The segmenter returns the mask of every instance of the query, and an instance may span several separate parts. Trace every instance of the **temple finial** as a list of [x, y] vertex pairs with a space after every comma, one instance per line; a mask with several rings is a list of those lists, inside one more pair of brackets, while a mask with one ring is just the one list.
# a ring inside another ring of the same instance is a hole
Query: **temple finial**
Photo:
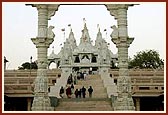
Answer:
[[97, 26], [98, 32], [100, 32], [100, 27], [98, 23]]
[[84, 17], [83, 19], [84, 25], [86, 23], [86, 19]]
[[83, 18], [84, 26], [84, 28], [88, 28], [86, 26], [86, 20], [87, 19]]

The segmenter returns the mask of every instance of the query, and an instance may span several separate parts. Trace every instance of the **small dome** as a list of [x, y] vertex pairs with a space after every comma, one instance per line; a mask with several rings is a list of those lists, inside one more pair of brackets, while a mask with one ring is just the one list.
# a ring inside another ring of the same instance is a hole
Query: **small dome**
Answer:
[[53, 50], [52, 52], [48, 57], [48, 59], [54, 59], [58, 57], [54, 52]]

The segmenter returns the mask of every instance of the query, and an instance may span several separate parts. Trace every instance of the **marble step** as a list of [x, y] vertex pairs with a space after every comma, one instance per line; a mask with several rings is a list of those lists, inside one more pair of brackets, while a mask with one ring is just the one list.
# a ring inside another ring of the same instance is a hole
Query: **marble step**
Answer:
[[88, 85], [86, 86], [91, 85], [93, 86], [94, 84], [94, 86], [101, 85], [103, 86], [103, 81], [101, 80], [85, 80], [87, 81], [83, 80], [81, 80], [77, 81], [77, 84], [80, 85]]
[[110, 99], [106, 98], [107, 99], [103, 98], [97, 98], [93, 99], [89, 98], [84, 98], [86, 99], [63, 99], [59, 100], [59, 106], [54, 109], [57, 111], [112, 111], [112, 109]]
[[[92, 96], [92, 98], [107, 98], [108, 97], [106, 93], [100, 93], [102, 94], [98, 93], [93, 93]], [[87, 92], [85, 97], [88, 98], [89, 98], [89, 93]], [[75, 94], [73, 94], [72, 93], [71, 98], [75, 98]], [[66, 98], [67, 98], [67, 95], [65, 93], [63, 97]], [[82, 97], [81, 96], [81, 98], [82, 98]]]
[[[106, 91], [106, 88], [102, 86], [98, 85], [100, 86], [92, 86], [92, 87], [94, 91], [98, 91], [103, 90], [101, 91]], [[90, 86], [90, 85], [74, 85], [74, 89], [79, 89], [83, 87], [84, 86], [86, 89], [87, 91], [88, 89]]]

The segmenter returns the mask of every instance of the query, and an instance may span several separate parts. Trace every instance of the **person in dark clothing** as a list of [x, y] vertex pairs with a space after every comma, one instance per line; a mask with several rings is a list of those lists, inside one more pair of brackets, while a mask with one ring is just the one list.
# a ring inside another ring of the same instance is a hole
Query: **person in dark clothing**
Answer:
[[71, 83], [71, 88], [74, 89], [74, 85], [72, 84]]
[[75, 97], [78, 98], [78, 89], [76, 89], [75, 92]]
[[66, 90], [66, 94], [68, 98], [71, 98], [71, 94], [72, 94], [70, 85]]
[[64, 94], [64, 90], [63, 86], [62, 86], [59, 93], [59, 94], [62, 99]]
[[91, 85], [88, 90], [89, 94], [90, 99], [92, 96], [93, 89]]
[[80, 76], [81, 76], [79, 71], [78, 73], [77, 71], [77, 80], [80, 80]]
[[72, 76], [71, 74], [68, 78], [67, 84], [71, 84], [73, 81]]
[[71, 81], [70, 76], [67, 81], [67, 84], [71, 84]]
[[79, 78], [84, 79], [84, 75], [81, 71], [80, 76], [81, 77]]
[[82, 95], [84, 99], [86, 94], [86, 89], [83, 85], [82, 90]]
[[82, 89], [80, 89], [79, 88], [78, 93], [79, 98], [81, 98]]

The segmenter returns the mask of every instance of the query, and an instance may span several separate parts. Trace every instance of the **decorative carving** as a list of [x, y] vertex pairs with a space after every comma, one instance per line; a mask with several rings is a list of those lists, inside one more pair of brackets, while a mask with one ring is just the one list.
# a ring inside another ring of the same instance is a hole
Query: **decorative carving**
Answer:
[[118, 19], [118, 10], [121, 9], [126, 9], [127, 10], [129, 6], [137, 5], [139, 4], [107, 4], [105, 5], [107, 9], [108, 10], [109, 10], [111, 15], [115, 17], [115, 19]]
[[53, 38], [52, 38], [39, 37], [35, 38], [31, 38], [32, 42], [36, 45], [37, 49], [40, 45], [41, 46], [48, 48], [49, 46], [54, 40]]
[[125, 77], [124, 76], [122, 83], [122, 92], [124, 93], [128, 93], [128, 83]]
[[114, 25], [110, 27], [114, 30], [113, 31], [111, 35], [112, 39], [118, 39], [119, 35], [119, 31], [117, 27]]
[[109, 12], [111, 13], [110, 14], [113, 16], [114, 16], [114, 17], [117, 21], [118, 17], [118, 10], [113, 10]]
[[106, 5], [107, 9], [109, 10], [111, 15], [114, 16], [117, 21], [118, 28], [114, 25], [111, 27], [113, 30], [110, 36], [111, 36], [112, 39], [111, 39], [114, 44], [116, 44], [117, 49], [118, 47], [119, 65], [119, 77], [117, 81], [117, 85], [118, 95], [122, 94], [120, 95], [122, 96], [118, 96], [117, 101], [116, 99], [114, 110], [135, 110], [133, 103], [133, 101], [131, 95], [128, 93], [131, 92], [131, 84], [130, 79], [128, 75], [128, 45], [132, 43], [133, 39], [129, 39], [128, 35], [127, 34], [127, 12], [128, 6], [132, 6], [132, 4], [108, 4], [110, 5]]
[[59, 4], [48, 4], [48, 20], [50, 20], [52, 16], [54, 16], [56, 11], [58, 10]]
[[38, 65], [37, 76], [35, 80], [35, 85], [34, 89], [35, 95], [32, 106], [32, 110], [35, 111], [53, 110], [53, 109], [50, 104], [50, 100], [48, 96], [48, 84], [47, 71], [46, 69], [48, 64], [47, 61], [47, 49], [53, 41], [55, 36], [54, 32], [51, 30], [55, 27], [50, 25], [48, 29], [48, 19], [49, 19], [54, 15], [56, 10], [58, 9], [58, 5], [52, 4], [33, 4], [32, 6], [37, 8], [38, 12], [38, 36], [35, 38], [31, 38], [32, 41], [36, 46], [38, 54]]
[[88, 60], [86, 56], [85, 55], [84, 59], [81, 60], [81, 63], [90, 63], [89, 58]]
[[55, 36], [54, 32], [51, 30], [54, 29], [54, 26], [49, 26], [47, 33], [47, 38], [54, 38]]
[[37, 77], [35, 81], [35, 90], [34, 88], [35, 92], [41, 93], [44, 92], [47, 92], [47, 87], [48, 83], [47, 85], [46, 71], [44, 70], [38, 70]]

